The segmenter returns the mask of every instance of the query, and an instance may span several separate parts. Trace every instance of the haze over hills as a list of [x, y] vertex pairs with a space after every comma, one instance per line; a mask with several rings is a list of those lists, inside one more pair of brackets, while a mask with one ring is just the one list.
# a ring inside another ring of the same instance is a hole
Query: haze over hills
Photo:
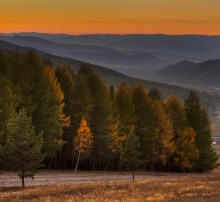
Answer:
[[[173, 93], [177, 94], [180, 98], [185, 99], [189, 92], [191, 90], [180, 86], [171, 85], [160, 82], [148, 81], [150, 80], [144, 80], [133, 78], [118, 72], [111, 69], [96, 65], [92, 64], [90, 64], [92, 69], [94, 69], [98, 75], [99, 74], [109, 85], [117, 85], [122, 82], [125, 82], [129, 84], [140, 83], [144, 84], [148, 89], [154, 87], [158, 88], [165, 97]], [[85, 61], [82, 61], [73, 59], [59, 56], [50, 54], [45, 51], [40, 51], [36, 49], [35, 50], [42, 55], [45, 59], [50, 61], [53, 66], [55, 67], [58, 65], [68, 65], [72, 68], [75, 73], [80, 66], [80, 64]], [[200, 93], [202, 101], [205, 106], [211, 110], [210, 113], [214, 124], [215, 123], [216, 123], [217, 118], [215, 117], [219, 114], [216, 114], [218, 105], [218, 103], [220, 100], [219, 96], [215, 94], [210, 95], [212, 94], [202, 92], [204, 93]], [[0, 49], [5, 50], [13, 51], [18, 49], [18, 46], [14, 44], [3, 41], [0, 40]], [[19, 49], [23, 51], [28, 51], [32, 49], [33, 48], [19, 46]], [[195, 64], [197, 63], [187, 62], [185, 62], [191, 64]]]
[[154, 79], [152, 75], [165, 66], [179, 62], [183, 60], [188, 60], [196, 62], [199, 62], [210, 59], [215, 59], [220, 58], [220, 36], [211, 36], [189, 35], [177, 36], [173, 35], [77, 35], [79, 36], [60, 34], [23, 33], [15, 33], [17, 34], [1, 35], [0, 39], [6, 41], [19, 45], [30, 47], [53, 54], [61, 56], [84, 61], [113, 69], [129, 76], [144, 79]]
[[218, 60], [208, 60], [204, 62], [198, 63], [187, 61], [183, 61], [176, 64], [167, 66], [160, 70], [157, 74], [158, 75], [167, 80], [171, 80], [180, 81], [191, 83], [203, 84], [215, 86], [220, 86], [220, 59], [216, 59]]
[[104, 66], [118, 71], [122, 73], [126, 73], [127, 75], [139, 78], [145, 78], [141, 76], [154, 72], [156, 72], [162, 65], [170, 64], [170, 60], [162, 59], [155, 56], [144, 51], [122, 51], [110, 48], [108, 48], [96, 45], [82, 45], [76, 44], [58, 43], [37, 37], [27, 36], [20, 36], [17, 35], [13, 36], [0, 36], [1, 40], [15, 44], [20, 46], [24, 46], [36, 49], [60, 56], [80, 60], [98, 65]]
[[[131, 83], [129, 84], [138, 83], [143, 83], [146, 87], [150, 88], [155, 87], [160, 89], [164, 96], [172, 93], [173, 92], [179, 94], [181, 98], [182, 97], [186, 96], [190, 89], [188, 89], [178, 86], [171, 85], [159, 82], [144, 80], [133, 78], [118, 72], [104, 67], [92, 64], [90, 64], [93, 69], [110, 85], [117, 85], [122, 82]], [[44, 57], [45, 59], [50, 61], [54, 67], [58, 66], [59, 65], [68, 65], [72, 68], [75, 73], [77, 70], [84, 61], [77, 60], [69, 58], [57, 56], [43, 51], [39, 51], [38, 49], [34, 49], [36, 51]], [[0, 40], [0, 50], [6, 50], [13, 51], [18, 49], [18, 48], [23, 51], [27, 51], [32, 50], [32, 48], [18, 46], [14, 44]]]
[[[174, 93], [178, 94], [182, 98], [186, 97], [190, 90], [190, 89], [185, 88], [180, 86], [171, 85], [160, 82], [145, 80], [133, 78], [118, 72], [111, 69], [96, 65], [90, 63], [91, 67], [92, 68], [110, 85], [117, 85], [122, 82], [125, 82], [130, 84], [137, 83], [142, 83], [148, 88], [153, 88], [151, 87], [159, 88], [164, 96]], [[75, 73], [77, 70], [84, 61], [77, 60], [73, 59], [50, 54], [50, 53], [43, 51], [39, 51], [38, 49], [34, 49], [36, 51], [44, 57], [45, 59], [50, 61], [54, 67], [58, 66], [59, 65], [68, 65], [72, 68]], [[18, 46], [14, 44], [3, 41], [0, 40], [0, 50], [8, 50], [13, 51], [18, 49], [18, 48], [23, 51], [27, 51], [32, 50], [32, 48]], [[209, 101], [205, 101], [203, 102], [208, 104]]]
[[39, 33], [18, 33], [14, 34], [10, 34], [11, 36], [15, 35], [30, 36], [34, 36], [46, 39], [52, 41], [62, 43], [66, 43], [86, 45], [96, 45], [104, 47], [113, 48], [119, 50], [126, 51], [130, 50], [154, 52], [159, 52], [172, 53], [177, 55], [179, 54], [185, 56], [193, 57], [197, 56], [199, 60], [200, 59], [206, 59], [206, 58], [201, 58], [202, 55], [213, 56], [207, 58], [208, 59], [219, 57], [220, 45], [220, 36], [194, 35], [174, 35], [152, 34], [130, 34], [124, 35], [104, 34], [82, 35], [51, 34]]
[[[189, 89], [187, 89], [180, 87], [170, 85], [161, 83], [159, 82], [155, 82], [144, 80], [133, 78], [113, 70], [100, 66], [92, 64], [90, 64], [91, 68], [95, 70], [97, 74], [98, 74], [110, 85], [117, 85], [122, 82], [125, 82], [130, 84], [137, 83], [143, 83], [146, 87], [150, 88], [155, 87], [161, 89], [162, 93], [165, 95], [172, 93], [173, 91], [178, 92], [182, 92], [179, 94], [183, 95], [187, 95], [189, 91]], [[45, 59], [50, 61], [54, 67], [58, 66], [59, 65], [68, 65], [72, 68], [75, 73], [77, 70], [84, 61], [77, 60], [69, 58], [62, 57], [55, 55], [50, 54], [46, 52], [40, 51], [36, 49], [34, 49], [36, 51], [44, 57]], [[0, 40], [0, 50], [5, 50], [14, 51], [18, 49], [18, 48], [23, 51], [28, 51], [32, 50], [32, 48], [18, 46], [14, 44]]]

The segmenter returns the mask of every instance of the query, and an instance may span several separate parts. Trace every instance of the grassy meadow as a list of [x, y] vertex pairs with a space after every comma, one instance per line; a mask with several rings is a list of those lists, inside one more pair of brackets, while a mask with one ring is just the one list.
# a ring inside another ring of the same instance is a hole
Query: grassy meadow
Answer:
[[130, 181], [119, 181], [121, 182], [114, 181], [92, 182], [64, 185], [36, 186], [31, 186], [24, 189], [17, 187], [0, 187], [0, 201], [3, 202], [30, 201], [40, 202], [49, 201], [53, 202], [72, 201], [95, 201], [99, 202], [110, 201], [190, 201], [196, 202], [205, 201], [216, 202], [220, 201], [220, 169], [218, 168], [211, 173], [199, 174], [170, 174], [166, 173], [162, 174], [160, 178], [139, 179], [134, 182]]

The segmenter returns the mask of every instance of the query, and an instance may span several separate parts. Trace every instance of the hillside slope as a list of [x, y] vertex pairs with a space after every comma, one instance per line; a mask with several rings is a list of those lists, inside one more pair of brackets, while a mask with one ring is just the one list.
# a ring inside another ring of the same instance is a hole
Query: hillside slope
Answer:
[[[124, 51], [126, 50], [135, 51], [139, 51], [156, 52], [166, 54], [174, 54], [182, 56], [182, 60], [187, 59], [193, 58], [201, 60], [216, 58], [220, 58], [220, 36], [194, 35], [174, 35], [152, 34], [134, 34], [122, 35], [106, 34], [76, 35], [58, 34], [36, 33], [21, 33], [18, 35], [25, 36], [33, 36], [42, 38], [56, 42], [63, 43], [77, 44], [86, 45], [95, 45]], [[14, 34], [10, 34], [13, 36]]]
[[[185, 88], [178, 86], [166, 84], [165, 83], [155, 82], [145, 80], [137, 79], [130, 77], [113, 70], [103, 67], [91, 64], [90, 63], [91, 68], [106, 81], [108, 85], [112, 85], [116, 86], [122, 82], [124, 82], [130, 84], [134, 84], [141, 83], [147, 87], [148, 89], [151, 88], [158, 88], [161, 92], [164, 98], [174, 93], [182, 99], [185, 99], [188, 95], [190, 91], [190, 89]], [[203, 92], [200, 92], [199, 94], [203, 104], [205, 106], [209, 109], [213, 124], [218, 122], [217, 118], [218, 114], [217, 112], [219, 105], [220, 101], [220, 97], [216, 94]], [[48, 53], [36, 50], [34, 51], [36, 51], [44, 57], [46, 61], [50, 61], [54, 68], [58, 65], [68, 65], [72, 68], [75, 73], [77, 70], [83, 62], [81, 61], [63, 57], [52, 55]], [[0, 50], [14, 51], [18, 49], [18, 46], [10, 43], [5, 42], [0, 40]], [[26, 51], [32, 50], [30, 48], [24, 47], [19, 47], [19, 50]]]
[[47, 52], [54, 55], [80, 60], [98, 65], [107, 67], [113, 69], [130, 76], [134, 76], [140, 78], [145, 78], [142, 76], [156, 71], [162, 66], [170, 64], [170, 59], [161, 58], [149, 53], [145, 51], [123, 51], [96, 45], [84, 45], [64, 43], [59, 43], [51, 41], [37, 37], [16, 35], [14, 36], [0, 36], [0, 40], [1, 40], [21, 46], [24, 46]]
[[158, 75], [166, 79], [170, 79], [178, 81], [182, 81], [192, 83], [197, 83], [209, 85], [213, 85], [220, 86], [220, 59], [216, 59], [218, 60], [208, 60], [204, 62], [198, 63], [196, 63], [188, 61], [183, 61], [179, 63], [172, 65], [167, 66], [157, 72], [157, 76]]

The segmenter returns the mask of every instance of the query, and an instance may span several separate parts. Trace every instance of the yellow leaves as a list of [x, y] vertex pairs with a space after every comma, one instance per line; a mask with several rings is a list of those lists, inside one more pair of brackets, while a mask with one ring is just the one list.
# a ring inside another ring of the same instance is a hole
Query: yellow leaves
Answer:
[[155, 101], [153, 102], [154, 114], [154, 129], [157, 134], [158, 138], [157, 146], [158, 148], [159, 153], [157, 157], [164, 165], [168, 159], [173, 153], [175, 149], [175, 146], [173, 142], [173, 136], [172, 123], [169, 118], [163, 107], [162, 103], [159, 101]]
[[80, 125], [79, 129], [77, 130], [77, 134], [74, 139], [74, 141], [75, 149], [81, 153], [89, 153], [92, 146], [93, 141], [93, 137], [90, 129], [88, 125], [87, 126], [87, 121], [83, 118]]
[[51, 67], [49, 66], [47, 66], [44, 71], [45, 74], [49, 81], [53, 96], [54, 96], [57, 101], [57, 104], [59, 108], [60, 113], [59, 120], [59, 121], [63, 123], [65, 127], [69, 127], [70, 123], [70, 119], [69, 115], [67, 118], [66, 116], [63, 112], [64, 104], [64, 94], [61, 88], [60, 84], [57, 80], [55, 73]]
[[55, 75], [55, 73], [51, 67], [49, 66], [48, 65], [45, 69], [45, 74], [49, 80], [51, 86], [53, 91], [53, 93], [57, 100], [61, 103], [63, 101], [64, 97], [64, 93], [62, 92], [60, 84], [59, 84]]
[[119, 136], [119, 132], [118, 130], [119, 126], [119, 122], [114, 123], [116, 124], [112, 124], [111, 128], [112, 144], [111, 142], [112, 151], [116, 153], [120, 153], [119, 154], [123, 151], [123, 144], [126, 138], [126, 136]]

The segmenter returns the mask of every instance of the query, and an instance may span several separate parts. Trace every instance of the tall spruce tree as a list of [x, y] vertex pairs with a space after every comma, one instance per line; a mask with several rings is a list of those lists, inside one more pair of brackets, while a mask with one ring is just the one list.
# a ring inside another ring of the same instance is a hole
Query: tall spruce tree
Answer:
[[188, 125], [185, 112], [184, 105], [179, 101], [177, 97], [173, 95], [173, 96], [169, 97], [165, 104], [166, 110], [172, 122], [173, 126], [175, 149], [175, 150], [171, 158], [171, 161], [169, 162], [173, 168], [178, 170], [181, 171], [186, 171], [192, 169], [194, 161], [197, 159], [199, 154], [198, 150], [195, 146], [195, 134], [194, 130], [190, 127]]
[[8, 81], [6, 77], [0, 74], [0, 145], [4, 145], [6, 143], [7, 131], [7, 124], [11, 116], [16, 112], [16, 108], [19, 104], [20, 99], [19, 91], [16, 91], [16, 88]]
[[162, 95], [161, 95], [159, 90], [156, 88], [151, 88], [148, 93], [148, 98], [149, 98], [153, 100], [162, 100]]
[[78, 98], [75, 94], [76, 76], [72, 71], [69, 66], [58, 66], [56, 69], [56, 75], [57, 79], [61, 86], [61, 88], [64, 94], [64, 104], [65, 102], [64, 109], [64, 113], [68, 116], [70, 117], [70, 126], [67, 128], [66, 126], [63, 130], [63, 140], [65, 143], [63, 146], [62, 151], [58, 153], [58, 157], [57, 157], [61, 163], [59, 166], [64, 169], [69, 168], [69, 169], [73, 167], [73, 162], [72, 164], [73, 158], [73, 151], [72, 153], [74, 147], [73, 142], [74, 134], [76, 134], [76, 131], [78, 124], [76, 124], [76, 110], [75, 103]]
[[[32, 51], [24, 53], [18, 51], [15, 53], [11, 53], [9, 61], [13, 67], [11, 81], [16, 87], [20, 89], [21, 93], [21, 98], [20, 108], [23, 107], [30, 113], [32, 114], [33, 123], [37, 132], [44, 131], [43, 137], [44, 139], [44, 143], [42, 151], [47, 153], [47, 158], [53, 159], [52, 158], [60, 147], [62, 129], [65, 124], [62, 108], [63, 108], [62, 93], [58, 83], [57, 82], [53, 71], [43, 59], [41, 56]], [[51, 160], [47, 161], [47, 165], [51, 167]]]
[[10, 79], [12, 75], [12, 66], [10, 64], [9, 57], [9, 53], [5, 52], [1, 50], [0, 51], [0, 73], [6, 77], [10, 80]]
[[32, 123], [31, 117], [28, 116], [26, 111], [23, 108], [19, 113], [12, 116], [8, 124], [7, 140], [7, 144], [4, 148], [4, 164], [7, 168], [16, 172], [22, 181], [22, 187], [25, 187], [24, 179], [28, 177], [33, 178], [38, 169], [41, 165], [41, 163], [45, 155], [41, 153], [41, 149], [43, 144], [42, 134], [35, 134], [35, 129]]
[[47, 144], [42, 148], [47, 149], [43, 151], [47, 153], [47, 157], [51, 158], [52, 157], [56, 154], [56, 151], [61, 149], [63, 144], [62, 133], [62, 129], [69, 126], [69, 117], [65, 116], [63, 109], [64, 107], [64, 95], [61, 88], [59, 83], [52, 68], [50, 66], [46, 66], [44, 70], [44, 73], [49, 83], [49, 96], [48, 103], [47, 112], [45, 115], [45, 125], [50, 125], [50, 127], [45, 127], [43, 132], [47, 135], [43, 137], [47, 140], [46, 143]]
[[175, 145], [173, 141], [173, 134], [172, 123], [170, 120], [168, 115], [165, 110], [161, 101], [157, 100], [154, 100], [152, 104], [153, 110], [152, 123], [151, 121], [150, 127], [148, 132], [147, 145], [149, 145], [149, 152], [148, 150], [146, 161], [148, 161], [150, 164], [151, 169], [154, 169], [161, 170], [165, 165], [166, 167], [169, 159], [172, 155], [175, 149]]
[[216, 167], [217, 165], [217, 161], [218, 157], [212, 145], [211, 128], [209, 119], [206, 110], [201, 106], [199, 98], [196, 92], [192, 91], [189, 95], [187, 99], [185, 101], [185, 107], [188, 124], [193, 128], [196, 134], [195, 140], [195, 144], [199, 151], [199, 156], [197, 160], [195, 162], [194, 168], [195, 170], [200, 172], [209, 171]]
[[138, 137], [139, 136], [136, 136], [133, 130], [132, 130], [127, 137], [125, 144], [124, 150], [121, 156], [121, 162], [122, 166], [123, 166], [128, 169], [132, 171], [132, 178], [134, 182], [134, 173], [137, 168], [141, 168], [140, 167], [142, 163], [140, 157], [141, 157], [140, 148], [140, 141]]
[[112, 141], [111, 132], [111, 119], [110, 121], [111, 108], [108, 88], [100, 77], [94, 73], [92, 69], [87, 65], [83, 64], [79, 70], [79, 74], [84, 77], [88, 87], [92, 102], [91, 108], [89, 111], [89, 118], [88, 122], [90, 126], [93, 137], [93, 148], [91, 153], [91, 157], [93, 166], [93, 169], [106, 169], [108, 162], [111, 157], [111, 139]]
[[81, 72], [83, 70], [81, 69], [80, 69], [77, 74], [73, 93], [74, 98], [73, 103], [73, 117], [72, 122], [75, 127], [74, 126], [74, 130], [75, 132], [78, 128], [83, 117], [87, 120], [89, 121], [90, 117], [89, 118], [89, 113], [91, 110], [93, 106], [93, 104], [90, 89], [88, 85], [87, 75]]
[[154, 140], [151, 132], [152, 128], [153, 108], [151, 100], [147, 97], [147, 92], [143, 85], [137, 85], [133, 87], [132, 92], [132, 101], [134, 105], [135, 110], [134, 111], [135, 128], [135, 132], [140, 139], [141, 155], [141, 157], [143, 161], [144, 168], [146, 168], [147, 162], [146, 160], [151, 152], [152, 147], [152, 142], [154, 142]]
[[118, 87], [117, 91], [116, 92], [116, 98], [115, 96], [117, 110], [119, 118], [119, 130], [120, 136], [124, 136], [126, 137], [130, 132], [133, 126], [134, 122], [134, 106], [132, 102], [132, 93], [131, 88], [124, 83], [121, 83]]

